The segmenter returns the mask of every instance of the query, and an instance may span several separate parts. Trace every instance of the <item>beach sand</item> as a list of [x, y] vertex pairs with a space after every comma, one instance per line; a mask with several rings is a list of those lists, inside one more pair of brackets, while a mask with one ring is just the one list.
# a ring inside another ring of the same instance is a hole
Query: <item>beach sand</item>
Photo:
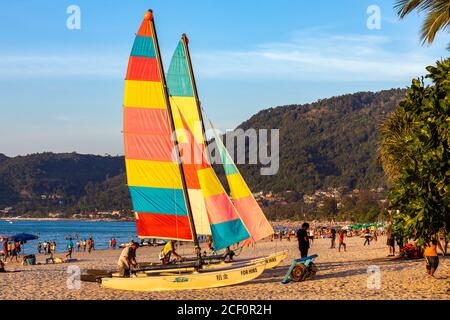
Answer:
[[[8, 262], [6, 266], [8, 273], [0, 273], [0, 299], [34, 299], [53, 300], [76, 299], [107, 300], [121, 299], [134, 300], [178, 299], [241, 300], [266, 299], [270, 300], [283, 299], [291, 300], [324, 299], [352, 300], [357, 299], [391, 299], [395, 300], [412, 299], [433, 299], [450, 300], [450, 265], [449, 258], [442, 259], [436, 275], [439, 279], [431, 278], [425, 273], [425, 260], [393, 260], [386, 257], [387, 251], [385, 237], [379, 237], [378, 242], [374, 242], [369, 246], [363, 247], [363, 238], [346, 238], [348, 252], [340, 252], [336, 249], [329, 249], [330, 239], [315, 239], [309, 254], [319, 254], [317, 261], [318, 271], [315, 277], [304, 282], [284, 285], [281, 282], [292, 260], [299, 256], [296, 240], [289, 242], [285, 239], [258, 243], [255, 248], [245, 248], [239, 258], [264, 255], [283, 250], [289, 250], [289, 257], [275, 269], [267, 270], [258, 278], [251, 282], [231, 287], [199, 290], [149, 293], [120, 291], [101, 288], [99, 284], [82, 282], [80, 289], [68, 289], [67, 284], [69, 275], [67, 271], [69, 266], [78, 266], [81, 270], [92, 269], [116, 269], [116, 262], [121, 250], [113, 250], [95, 251], [91, 254], [75, 252], [73, 256], [78, 261], [68, 264], [22, 266], [21, 264]], [[138, 250], [138, 261], [156, 261], [160, 247], [143, 247]], [[377, 284], [368, 273], [368, 266], [376, 266], [381, 270], [379, 288], [368, 288], [368, 284]], [[183, 245], [179, 250], [180, 254], [190, 255], [193, 247]], [[44, 263], [45, 259], [43, 255], [38, 256], [38, 262]], [[62, 253], [56, 257], [64, 257]]]

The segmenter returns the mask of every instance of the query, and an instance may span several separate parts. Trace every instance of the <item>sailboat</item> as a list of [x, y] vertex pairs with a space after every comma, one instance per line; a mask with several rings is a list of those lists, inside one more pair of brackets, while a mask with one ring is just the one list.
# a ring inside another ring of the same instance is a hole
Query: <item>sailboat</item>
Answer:
[[[137, 33], [129, 60], [124, 91], [124, 135], [125, 157], [128, 185], [135, 214], [138, 237], [172, 240], [195, 243], [196, 265], [184, 265], [166, 266], [142, 273], [132, 278], [122, 278], [116, 277], [102, 278], [102, 287], [127, 290], [148, 291], [198, 289], [226, 286], [249, 281], [258, 277], [268, 267], [273, 267], [286, 257], [286, 252], [225, 265], [205, 263], [201, 253], [198, 235], [212, 235], [215, 251], [227, 248], [234, 244], [254, 242], [272, 234], [273, 230], [266, 219], [261, 219], [259, 211], [253, 220], [250, 213], [256, 211], [250, 206], [238, 208], [233, 204], [240, 200], [233, 194], [234, 203], [229, 197], [214, 171], [206, 155], [206, 142], [203, 120], [189, 53], [187, 36], [183, 35], [172, 60], [166, 82], [154, 21], [152, 10], [145, 12], [143, 21]], [[230, 189], [234, 191], [235, 184], [230, 184]], [[257, 226], [265, 226], [260, 231]]]

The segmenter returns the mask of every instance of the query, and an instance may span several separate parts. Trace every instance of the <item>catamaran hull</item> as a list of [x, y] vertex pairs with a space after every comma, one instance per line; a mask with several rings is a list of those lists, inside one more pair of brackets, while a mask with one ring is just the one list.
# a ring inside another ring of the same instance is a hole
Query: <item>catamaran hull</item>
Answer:
[[[211, 270], [223, 268], [235, 267], [261, 263], [265, 261], [265, 269], [268, 270], [272, 269], [279, 265], [288, 255], [288, 251], [281, 251], [283, 252], [278, 252], [265, 257], [261, 257], [231, 262], [225, 262], [213, 263], [207, 264], [202, 266], [202, 270]], [[196, 271], [194, 267], [175, 267], [172, 269], [166, 269], [162, 270], [158, 269], [139, 272], [135, 275], [138, 277], [145, 277], [146, 275], [157, 274], [183, 273]], [[119, 273], [115, 273], [111, 275], [114, 277], [119, 277]]]
[[195, 273], [171, 275], [149, 275], [145, 277], [127, 278], [102, 278], [102, 287], [106, 288], [122, 290], [147, 292], [156, 291], [192, 290], [201, 289], [221, 287], [239, 284], [253, 280], [262, 274], [265, 269], [265, 262], [257, 264], [249, 265], [233, 268]]

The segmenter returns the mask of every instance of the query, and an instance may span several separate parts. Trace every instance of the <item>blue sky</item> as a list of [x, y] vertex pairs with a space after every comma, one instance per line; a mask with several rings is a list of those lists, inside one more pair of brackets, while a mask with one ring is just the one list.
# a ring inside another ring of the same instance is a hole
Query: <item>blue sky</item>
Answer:
[[[160, 44], [166, 69], [182, 32], [189, 35], [191, 52], [201, 98], [208, 117], [222, 130], [231, 129], [260, 110], [274, 106], [310, 102], [323, 98], [365, 90], [378, 90], [407, 86], [413, 77], [424, 74], [424, 67], [449, 54], [445, 48], [449, 40], [448, 34], [440, 34], [432, 46], [420, 46], [418, 35], [421, 17], [414, 14], [402, 21], [398, 20], [393, 9], [394, 0], [367, 0], [317, 1], [285, 0], [274, 1], [240, 0], [217, 1], [209, 0], [157, 0], [151, 1], [93, 0], [36, 0], [32, 1], [19, 0], [0, 3], [0, 120], [0, 152], [12, 156], [47, 151], [123, 155], [122, 136], [122, 112], [123, 82], [128, 57], [134, 37], [146, 9], [154, 10]], [[74, 4], [81, 8], [81, 30], [70, 30], [66, 27], [67, 7]], [[368, 30], [366, 23], [368, 18], [367, 9], [372, 4], [381, 8], [381, 30]]]

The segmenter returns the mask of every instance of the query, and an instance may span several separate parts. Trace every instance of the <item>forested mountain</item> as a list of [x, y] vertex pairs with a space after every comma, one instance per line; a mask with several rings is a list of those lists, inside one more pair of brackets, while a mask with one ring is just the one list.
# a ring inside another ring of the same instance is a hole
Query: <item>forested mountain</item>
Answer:
[[[280, 129], [280, 170], [276, 176], [260, 176], [260, 165], [246, 165], [238, 166], [253, 191], [279, 191], [294, 190], [304, 194], [329, 187], [339, 187], [350, 190], [354, 188], [368, 189], [386, 185], [382, 170], [377, 160], [378, 129], [381, 122], [398, 104], [404, 95], [405, 90], [393, 89], [376, 93], [363, 92], [325, 99], [307, 105], [293, 105], [263, 110], [238, 127], [244, 129]], [[9, 158], [0, 153], [0, 209], [9, 206], [15, 207], [18, 212], [41, 216], [50, 211], [76, 212], [100, 210], [129, 209], [130, 203], [126, 183], [123, 157], [99, 156], [92, 155], [43, 153]]]
[[238, 127], [245, 130], [249, 128], [266, 129], [280, 129], [280, 170], [276, 176], [261, 176], [259, 172], [260, 166], [250, 165], [241, 166], [240, 170], [254, 190], [271, 190], [277, 192], [288, 190], [293, 190], [310, 193], [318, 189], [329, 187], [344, 187], [348, 189], [361, 188], [372, 188], [386, 185], [381, 166], [377, 160], [378, 129], [381, 123], [404, 97], [405, 90], [393, 89], [376, 93], [368, 92], [363, 92], [320, 100], [311, 104], [280, 107], [263, 110]]
[[123, 157], [84, 155], [74, 153], [66, 154], [43, 153], [15, 157], [0, 161], [0, 207], [13, 206], [26, 211], [33, 211], [44, 213], [48, 210], [52, 210], [70, 207], [77, 203], [86, 194], [86, 190], [90, 185], [101, 183], [124, 172]]

